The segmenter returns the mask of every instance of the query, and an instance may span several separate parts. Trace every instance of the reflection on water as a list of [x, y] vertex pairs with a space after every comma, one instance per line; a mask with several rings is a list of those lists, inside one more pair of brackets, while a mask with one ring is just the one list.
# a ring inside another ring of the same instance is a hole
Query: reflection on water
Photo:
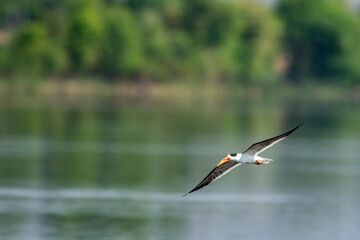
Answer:
[[[360, 220], [360, 158], [360, 114], [357, 103], [346, 102], [336, 103], [230, 101], [224, 100], [210, 103], [200, 100], [147, 102], [118, 104], [117, 100], [101, 99], [106, 105], [67, 107], [59, 105], [39, 104], [23, 107], [0, 107], [1, 120], [0, 149], [0, 239], [32, 240], [75, 239], [287, 239], [358, 239], [360, 235], [358, 224]], [[241, 166], [204, 189], [184, 197], [180, 197], [197, 184], [227, 152], [239, 152], [255, 141], [262, 140], [289, 129], [304, 121], [304, 125], [290, 137], [262, 155], [276, 160], [267, 166]]]

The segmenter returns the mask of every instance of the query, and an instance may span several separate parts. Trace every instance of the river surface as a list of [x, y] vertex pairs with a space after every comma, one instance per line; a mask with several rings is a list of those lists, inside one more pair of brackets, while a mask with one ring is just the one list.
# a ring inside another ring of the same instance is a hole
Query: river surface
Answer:
[[[198, 99], [155, 100], [93, 99], [62, 102], [40, 98], [31, 102], [19, 103], [1, 103], [0, 112], [0, 240], [45, 240], [94, 239], [111, 240], [120, 239], [179, 240], [216, 239], [333, 240], [360, 239], [360, 106], [358, 102], [285, 101], [215, 100], [211, 101]], [[271, 137], [293, 128], [301, 122], [305, 123], [288, 138], [260, 155], [276, 160], [267, 165], [243, 165], [235, 169], [219, 180], [200, 190], [185, 197], [181, 196], [191, 189], [229, 152], [241, 152], [254, 142]]]

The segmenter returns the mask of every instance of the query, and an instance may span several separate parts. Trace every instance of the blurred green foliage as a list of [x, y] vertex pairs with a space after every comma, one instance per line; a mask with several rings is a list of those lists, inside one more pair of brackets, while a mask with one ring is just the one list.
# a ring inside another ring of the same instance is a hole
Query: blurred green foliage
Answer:
[[[306, 78], [316, 79], [320, 81], [336, 80], [356, 83], [360, 76], [360, 69], [357, 65], [360, 59], [360, 47], [357, 40], [360, 34], [360, 26], [359, 17], [350, 11], [343, 0], [280, 0], [277, 9], [271, 9], [260, 3], [210, 0], [161, 0], [153, 1], [137, 0], [127, 1], [105, 0], [47, 0], [19, 1], [3, 0], [0, 4], [0, 42], [0, 74], [7, 76], [21, 75], [50, 76], [59, 76], [71, 74], [93, 74], [127, 80], [148, 79], [166, 81], [181, 79], [227, 80], [259, 84], [278, 82], [284, 77], [289, 80], [300, 81]], [[11, 32], [12, 36], [9, 41], [1, 41], [1, 32]]]
[[66, 6], [67, 12], [65, 22], [66, 26], [65, 43], [65, 50], [68, 54], [72, 70], [87, 71], [91, 71], [97, 62], [97, 56], [99, 49], [99, 42], [103, 33], [103, 22], [101, 12], [102, 11], [100, 1], [96, 0], [68, 0]]
[[24, 25], [18, 32], [11, 43], [8, 53], [8, 71], [15, 73], [25, 73], [35, 75], [39, 73], [44, 74], [56, 74], [66, 69], [66, 58], [64, 53], [62, 50], [49, 35], [49, 34], [44, 23], [35, 22]]
[[119, 73], [123, 75], [131, 75], [139, 73], [144, 59], [141, 41], [141, 34], [137, 24], [133, 16], [130, 11], [124, 8], [116, 8], [112, 9], [106, 9], [105, 16], [103, 33], [101, 37], [99, 52], [98, 69], [105, 74], [115, 75]]
[[293, 79], [298, 79], [305, 76], [314, 77], [324, 81], [333, 78], [337, 79], [342, 78], [351, 79], [354, 81], [359, 79], [360, 75], [358, 64], [360, 61], [360, 49], [359, 40], [360, 26], [359, 17], [349, 12], [348, 6], [343, 1], [327, 0], [319, 0], [315, 1], [307, 0], [281, 0], [279, 8], [279, 12], [284, 20], [286, 37], [285, 42], [293, 60], [289, 70], [289, 77]]

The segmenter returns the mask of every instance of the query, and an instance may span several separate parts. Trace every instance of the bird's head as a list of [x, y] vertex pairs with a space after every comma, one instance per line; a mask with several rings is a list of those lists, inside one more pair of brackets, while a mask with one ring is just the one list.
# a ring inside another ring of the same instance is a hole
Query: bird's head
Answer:
[[222, 160], [221, 160], [217, 166], [219, 166], [231, 160], [235, 160], [235, 161], [240, 159], [240, 155], [242, 154], [239, 153], [231, 153], [226, 156], [228, 157], [226, 157]]

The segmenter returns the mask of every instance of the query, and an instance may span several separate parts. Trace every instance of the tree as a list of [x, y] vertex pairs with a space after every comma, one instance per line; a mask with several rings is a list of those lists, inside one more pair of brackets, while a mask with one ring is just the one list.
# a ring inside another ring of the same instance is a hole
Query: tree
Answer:
[[257, 3], [241, 3], [237, 14], [241, 15], [242, 27], [241, 32], [237, 33], [238, 44], [243, 44], [236, 47], [234, 52], [238, 62], [239, 67], [241, 70], [241, 77], [248, 81], [268, 81], [276, 78], [276, 74], [274, 70], [274, 62], [280, 51], [280, 39], [282, 35], [282, 24], [274, 15], [272, 11], [265, 6]]
[[103, 29], [103, 20], [101, 14], [101, 5], [99, 0], [67, 0], [67, 7], [68, 13], [66, 26], [66, 47], [71, 65], [72, 70], [82, 72], [91, 71], [97, 62], [97, 56], [99, 45], [99, 41], [101, 37]]
[[256, 3], [222, 2], [197, 0], [185, 6], [190, 10], [185, 12], [190, 20], [184, 21], [186, 28], [199, 46], [203, 48], [204, 58], [208, 69], [212, 71], [211, 76], [236, 78], [241, 81], [257, 81], [272, 78], [275, 76], [273, 65], [274, 60], [279, 53], [279, 43], [282, 29], [279, 21], [268, 8], [260, 4]]
[[354, 66], [354, 61], [359, 62], [359, 48], [356, 43], [359, 35], [359, 25], [358, 20], [353, 14], [349, 12], [348, 8], [343, 1], [335, 0], [319, 0], [315, 1], [309, 0], [281, 0], [278, 9], [281, 17], [285, 25], [285, 43], [292, 60], [288, 74], [289, 78], [295, 80], [306, 77], [313, 77], [325, 80], [331, 78], [347, 76], [360, 76], [359, 68]]
[[121, 8], [109, 9], [106, 10], [104, 16], [104, 31], [101, 37], [101, 43], [99, 49], [99, 56], [98, 69], [105, 74], [128, 76], [138, 73], [142, 65], [143, 59], [143, 55], [140, 31], [140, 27], [134, 18], [131, 12], [122, 6]]
[[66, 68], [67, 62], [63, 51], [50, 37], [46, 25], [40, 22], [33, 22], [25, 25], [18, 31], [9, 47], [7, 64], [9, 68], [6, 70], [17, 74], [46, 75], [60, 73]]

